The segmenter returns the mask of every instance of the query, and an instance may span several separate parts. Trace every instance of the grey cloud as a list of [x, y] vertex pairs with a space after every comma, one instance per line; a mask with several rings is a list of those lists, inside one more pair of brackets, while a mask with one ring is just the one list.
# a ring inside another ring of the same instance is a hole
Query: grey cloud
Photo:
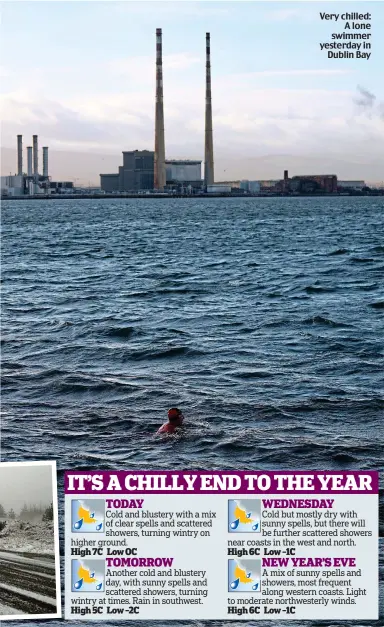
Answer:
[[377, 101], [376, 95], [371, 92], [367, 89], [361, 86], [357, 86], [357, 90], [359, 93], [359, 97], [354, 99], [355, 104], [357, 105], [360, 111], [364, 113], [370, 118], [377, 116], [384, 121], [384, 101]]
[[[127, 121], [123, 123], [114, 121], [112, 114], [110, 120], [99, 122], [90, 121], [78, 112], [54, 102], [47, 102], [40, 106], [33, 106], [29, 108], [29, 115], [37, 120], [18, 125], [19, 132], [28, 136], [34, 133], [44, 136], [44, 141], [58, 143], [63, 142], [67, 144], [98, 143], [122, 144], [122, 150], [126, 141], [148, 142], [152, 143], [152, 129], [153, 123], [147, 115], [134, 113], [139, 123], [131, 123]], [[13, 136], [8, 128], [3, 130], [3, 139], [12, 142]]]
[[367, 89], [357, 85], [357, 90], [359, 93], [359, 97], [354, 100], [355, 104], [356, 104], [364, 110], [373, 108], [376, 98], [376, 96]]

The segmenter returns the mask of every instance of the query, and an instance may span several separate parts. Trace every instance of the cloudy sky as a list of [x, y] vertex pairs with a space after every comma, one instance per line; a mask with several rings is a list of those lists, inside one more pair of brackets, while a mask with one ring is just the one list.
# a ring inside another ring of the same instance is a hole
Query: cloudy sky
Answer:
[[11, 507], [18, 513], [24, 504], [28, 505], [49, 505], [52, 501], [53, 497], [52, 474], [52, 467], [47, 465], [32, 465], [28, 464], [14, 465], [0, 464], [0, 504], [8, 511]]
[[[50, 146], [52, 168], [57, 154], [56, 174], [72, 178], [93, 175], [92, 168], [102, 167], [102, 157], [106, 159], [105, 170], [119, 166], [121, 150], [153, 148], [155, 72], [155, 29], [163, 28], [163, 43], [166, 152], [168, 158], [203, 158], [204, 116], [205, 32], [211, 32], [214, 142], [217, 178], [281, 176], [281, 163], [294, 163], [298, 166], [312, 160], [328, 171], [339, 166], [343, 177], [356, 176], [361, 163], [363, 175], [376, 179], [384, 172], [384, 87], [382, 64], [384, 56], [384, 2], [356, 2], [190, 2], [181, 0], [172, 2], [80, 2], [13, 2], [3, 2], [1, 87], [2, 95], [2, 143], [5, 148], [15, 148], [16, 134], [24, 134], [24, 146], [30, 145], [33, 132], [39, 134], [39, 144]], [[342, 32], [344, 21], [321, 21], [319, 12], [343, 13], [347, 10], [372, 14], [372, 54], [370, 59], [329, 59], [318, 43], [331, 40], [332, 32]], [[9, 174], [7, 158], [13, 153], [5, 151], [2, 173]], [[92, 156], [98, 155], [101, 160], [92, 166]], [[116, 163], [107, 159], [114, 154]]]

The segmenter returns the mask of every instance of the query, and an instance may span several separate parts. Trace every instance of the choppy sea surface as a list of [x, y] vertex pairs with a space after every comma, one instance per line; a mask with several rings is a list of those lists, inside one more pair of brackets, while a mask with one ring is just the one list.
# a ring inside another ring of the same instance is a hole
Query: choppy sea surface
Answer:
[[[2, 461], [57, 459], [60, 481], [63, 469], [383, 469], [383, 355], [384, 277], [383, 198], [331, 198], [211, 199], [4, 201], [2, 207], [2, 404]], [[188, 425], [182, 437], [160, 438], [153, 433], [166, 418], [166, 409], [175, 405], [182, 408]], [[383, 625], [382, 620], [363, 624]]]

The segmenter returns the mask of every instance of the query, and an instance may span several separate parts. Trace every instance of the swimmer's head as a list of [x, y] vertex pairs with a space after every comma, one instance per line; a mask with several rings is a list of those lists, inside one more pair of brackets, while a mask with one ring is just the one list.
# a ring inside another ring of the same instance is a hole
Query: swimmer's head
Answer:
[[183, 416], [181, 410], [177, 408], [170, 408], [168, 412], [168, 418], [171, 423], [175, 422], [183, 418]]

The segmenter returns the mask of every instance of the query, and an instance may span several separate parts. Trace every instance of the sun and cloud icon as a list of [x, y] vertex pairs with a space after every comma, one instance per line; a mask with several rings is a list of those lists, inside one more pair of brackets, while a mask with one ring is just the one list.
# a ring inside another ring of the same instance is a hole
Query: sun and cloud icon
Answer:
[[261, 531], [261, 504], [259, 499], [246, 499], [242, 500], [228, 500], [228, 531], [232, 533], [234, 532], [241, 533], [247, 532], [258, 533]]
[[248, 592], [246, 591], [256, 592], [260, 591], [261, 568], [261, 564], [260, 560], [242, 560], [232, 559], [228, 561], [228, 591], [231, 592]]
[[102, 592], [104, 588], [105, 564], [104, 560], [72, 560], [72, 592], [77, 592], [81, 591], [90, 592]]
[[100, 499], [96, 499], [82, 500], [72, 499], [71, 516], [72, 532], [82, 532], [84, 533], [95, 532], [104, 533], [105, 501]]

